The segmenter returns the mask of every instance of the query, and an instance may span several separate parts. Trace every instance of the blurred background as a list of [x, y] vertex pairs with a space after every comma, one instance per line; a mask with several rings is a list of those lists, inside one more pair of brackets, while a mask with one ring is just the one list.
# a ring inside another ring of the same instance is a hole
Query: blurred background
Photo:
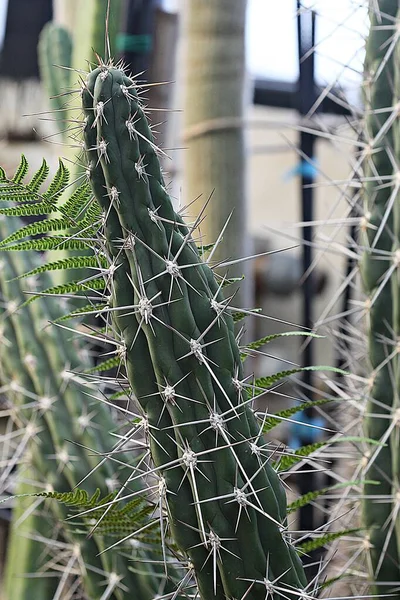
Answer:
[[[246, 208], [242, 234], [251, 238], [253, 248], [257, 253], [299, 245], [302, 237], [302, 171], [308, 166], [313, 185], [312, 220], [330, 222], [314, 227], [311, 235], [314, 242], [329, 239], [342, 245], [348, 232], [344, 221], [349, 209], [346, 194], [340, 186], [348, 179], [354, 140], [351, 119], [359, 103], [364, 39], [367, 29], [367, 13], [357, 1], [339, 0], [333, 5], [327, 0], [298, 3], [294, 0], [285, 0], [277, 5], [271, 0], [248, 0], [246, 8], [245, 46], [246, 54], [246, 73], [243, 94], [244, 108]], [[57, 129], [48, 99], [48, 90], [41, 84], [37, 56], [38, 37], [44, 24], [52, 19], [66, 21], [61, 0], [0, 0], [0, 72], [1, 82], [0, 109], [0, 161], [11, 172], [18, 163], [21, 152], [25, 153], [33, 168], [45, 157], [55, 167], [59, 155], [65, 155], [65, 141], [56, 135]], [[172, 194], [186, 205], [195, 198], [187, 198], [184, 187], [185, 150], [190, 144], [184, 134], [185, 57], [184, 0], [124, 0], [120, 28], [118, 55], [123, 55], [133, 71], [142, 72], [140, 79], [148, 81], [169, 81], [153, 94], [159, 106], [171, 110], [158, 119], [164, 121], [158, 143], [169, 150], [164, 166], [173, 181]], [[256, 283], [256, 306], [261, 305], [265, 314], [300, 325], [311, 326], [304, 322], [301, 282], [303, 272], [302, 251], [299, 246], [253, 262], [250, 272]], [[341, 253], [314, 250], [312, 260], [312, 326], [319, 326], [328, 316], [340, 312], [337, 293], [345, 276], [346, 265]], [[312, 57], [315, 89], [311, 92], [309, 83], [303, 81], [303, 91], [311, 93], [310, 105], [301, 116], [299, 68], [307, 63], [299, 54], [299, 5], [301, 9], [303, 41], [306, 45], [305, 56]], [[314, 342], [319, 363], [334, 364], [339, 359], [331, 339]], [[296, 361], [299, 344], [277, 342], [273, 351], [278, 359]], [[304, 163], [301, 146], [301, 131], [307, 128], [316, 132], [313, 144], [313, 157]], [[283, 329], [282, 324], [259, 319], [260, 336]], [[79, 17], [81, 0], [69, 0], [70, 11]], [[311, 44], [311, 11], [315, 14], [315, 38]], [[273, 371], [277, 365], [271, 361], [261, 367]], [[202, 193], [210, 193], [207, 185]]]
[[[324, 337], [312, 341], [294, 337], [280, 338], [268, 345], [268, 353], [255, 353], [252, 369], [259, 377], [305, 365], [347, 366], [350, 354], [346, 342], [346, 319], [356, 307], [359, 293], [351, 249], [354, 190], [349, 186], [358, 131], [355, 125], [361, 103], [361, 84], [368, 11], [353, 0], [320, 1], [224, 0], [219, 25], [203, 30], [213, 3], [209, 1], [164, 0], [118, 0], [118, 32], [115, 43], [115, 58], [122, 58], [137, 80], [150, 107], [157, 142], [164, 151], [163, 165], [176, 207], [188, 205], [201, 193], [201, 206], [212, 196], [205, 212], [220, 230], [233, 209], [231, 222], [223, 236], [222, 260], [233, 261], [246, 255], [259, 254], [258, 258], [239, 267], [233, 264], [229, 274], [247, 277], [237, 301], [248, 309], [261, 308], [263, 317], [246, 321], [247, 335], [254, 339], [290, 330], [313, 331]], [[40, 32], [52, 20], [70, 29], [78, 44], [84, 34], [85, 18], [82, 8], [86, 0], [0, 0], [0, 163], [11, 174], [24, 152], [33, 171], [40, 166], [43, 155], [54, 170], [60, 155], [70, 162], [78, 147], [75, 137], [64, 133], [69, 125], [74, 129], [70, 116], [62, 128], [40, 71], [37, 51]], [[345, 394], [339, 381], [322, 379], [309, 372], [279, 387], [266, 403], [272, 412], [293, 402], [293, 398], [317, 398], [319, 394]], [[284, 440], [292, 446], [315, 440], [309, 428], [281, 432]], [[221, 65], [212, 55], [219, 42], [223, 47]], [[204, 243], [216, 242], [216, 233], [205, 232]], [[320, 423], [317, 413], [309, 413], [303, 420]], [[233, 31], [238, 45], [229, 50]], [[117, 1], [111, 0], [110, 11], [116, 10]], [[231, 154], [238, 143], [235, 163]], [[203, 22], [196, 10], [205, 12]], [[95, 50], [104, 55], [105, 47]], [[55, 64], [56, 70], [68, 65]]]

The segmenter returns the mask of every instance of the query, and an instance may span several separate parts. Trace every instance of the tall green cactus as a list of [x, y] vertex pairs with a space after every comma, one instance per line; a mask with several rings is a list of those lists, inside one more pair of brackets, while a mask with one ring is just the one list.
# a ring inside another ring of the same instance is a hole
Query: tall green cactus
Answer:
[[48, 22], [44, 27], [40, 35], [38, 47], [38, 58], [40, 66], [41, 79], [46, 89], [46, 93], [49, 97], [55, 112], [55, 122], [57, 123], [60, 133], [65, 134], [68, 130], [68, 106], [67, 95], [70, 90], [71, 81], [70, 68], [72, 61], [72, 41], [70, 33], [65, 29], [52, 22]]
[[[41, 33], [38, 46], [38, 54], [41, 76], [47, 95], [51, 98], [56, 111], [54, 117], [63, 135], [64, 141], [71, 145], [71, 158], [77, 154], [74, 142], [76, 138], [76, 122], [79, 109], [79, 100], [69, 95], [76, 80], [76, 75], [86, 71], [89, 65], [97, 64], [97, 57], [106, 55], [110, 52], [111, 56], [115, 56], [117, 35], [120, 27], [122, 0], [79, 0], [76, 4], [74, 14], [73, 23], [69, 23], [69, 28], [55, 21], [46, 24]], [[69, 4], [71, 0], [59, 0], [56, 15], [61, 9], [63, 3]], [[82, 159], [78, 155], [78, 163]]]
[[[184, 154], [183, 187], [187, 198], [193, 201], [190, 208], [191, 214], [198, 215], [210, 194], [212, 199], [207, 208], [207, 217], [199, 227], [204, 243], [214, 243], [224, 230], [223, 238], [214, 252], [213, 259], [219, 261], [250, 255], [250, 235], [243, 234], [246, 228], [247, 208], [247, 158], [245, 138], [245, 100], [247, 96], [245, 70], [245, 31], [247, 0], [221, 0], [215, 3], [198, 0], [187, 0], [182, 8], [183, 15], [182, 54], [184, 81], [184, 140], [187, 147]], [[237, 293], [236, 303], [242, 306], [253, 306], [249, 262], [231, 265], [229, 272], [231, 277], [245, 275], [244, 281]], [[229, 227], [223, 230], [230, 216]]]
[[[399, 425], [398, 348], [400, 295], [399, 279], [400, 201], [397, 166], [400, 156], [400, 133], [398, 125], [398, 104], [400, 100], [400, 82], [398, 61], [400, 45], [394, 32], [395, 24], [399, 22], [399, 4], [397, 0], [379, 0], [370, 4], [371, 27], [366, 48], [364, 94], [365, 104], [365, 139], [367, 146], [363, 151], [364, 186], [364, 253], [361, 272], [364, 288], [367, 294], [369, 356], [372, 369], [364, 422], [366, 436], [385, 445], [376, 448], [372, 445], [367, 448], [364, 459], [365, 479], [379, 482], [379, 488], [371, 483], [365, 485], [365, 499], [363, 503], [363, 518], [367, 529], [370, 563], [370, 573], [376, 594], [390, 593], [392, 587], [398, 590], [400, 578], [400, 538], [399, 511], [400, 501], [399, 458], [400, 452]], [[399, 591], [390, 597], [400, 599]], [[381, 501], [376, 501], [376, 495], [381, 496]]]
[[[15, 277], [39, 267], [41, 262], [28, 255], [6, 254], [1, 258], [0, 289], [4, 307], [2, 318], [2, 344], [0, 352], [1, 380], [7, 389], [8, 398], [29, 434], [29, 457], [25, 458], [19, 468], [22, 481], [25, 477], [24, 460], [28, 461], [27, 470], [35, 474], [36, 490], [70, 491], [83, 480], [85, 489], [91, 494], [98, 488], [105, 497], [113, 487], [127, 486], [128, 491], [141, 491], [137, 482], [130, 482], [132, 459], [119, 450], [117, 466], [112, 459], [101, 460], [101, 456], [112, 448], [110, 433], [117, 427], [108, 407], [101, 403], [93, 407], [93, 385], [84, 390], [69, 374], [78, 368], [82, 370], [91, 367], [86, 350], [78, 340], [71, 340], [71, 331], [48, 325], [63, 315], [62, 308], [47, 298], [18, 308], [27, 299], [23, 291], [27, 285]], [[79, 553], [71, 557], [75, 569], [81, 570], [82, 587], [91, 599], [105, 598], [103, 590], [108, 589], [107, 599], [121, 600], [126, 597], [126, 590], [133, 590], [139, 599], [150, 599], [158, 588], [158, 582], [151, 577], [152, 570], [140, 565], [141, 575], [131, 571], [132, 559], [117, 553], [111, 557], [108, 553], [100, 554], [107, 545], [107, 537], [95, 534], [88, 539], [71, 527], [62, 528], [62, 535], [71, 548], [79, 549]], [[24, 573], [36, 573], [39, 554], [36, 541], [26, 536], [26, 528], [20, 531], [12, 531], [10, 552], [5, 579], [6, 600], [21, 600], [34, 597], [34, 590], [42, 600], [51, 600], [52, 595], [44, 596], [41, 578], [25, 579]], [[60, 524], [68, 514], [56, 503], [52, 503], [50, 513]], [[0, 238], [4, 239], [14, 231], [9, 220], [2, 217], [0, 224]], [[42, 272], [39, 285], [52, 284], [48, 274]], [[40, 532], [46, 524], [37, 519]], [[14, 522], [18, 520], [21, 511], [16, 511]], [[21, 561], [15, 559], [16, 554], [21, 556]]]
[[166, 507], [171, 531], [178, 547], [190, 560], [202, 598], [265, 598], [266, 591], [274, 598], [298, 598], [305, 590], [306, 580], [299, 558], [286, 533], [286, 496], [277, 473], [264, 455], [260, 438], [260, 428], [248, 403], [253, 393], [247, 394], [239, 350], [235, 337], [229, 301], [223, 298], [221, 287], [207, 263], [201, 259], [191, 236], [192, 231], [174, 211], [162, 179], [156, 148], [133, 82], [122, 71], [111, 66], [101, 66], [88, 75], [82, 95], [83, 107], [86, 119], [84, 135], [91, 186], [104, 213], [105, 235], [110, 263], [108, 280], [115, 326], [124, 344], [128, 378], [149, 424], [151, 453], [160, 482], [160, 496]]

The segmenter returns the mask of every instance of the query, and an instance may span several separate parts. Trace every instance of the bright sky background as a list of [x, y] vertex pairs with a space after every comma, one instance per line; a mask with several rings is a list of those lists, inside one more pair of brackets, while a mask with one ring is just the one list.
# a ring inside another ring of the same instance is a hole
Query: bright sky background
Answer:
[[[339, 78], [342, 85], [358, 85], [362, 69], [364, 40], [367, 30], [367, 12], [365, 8], [359, 8], [360, 0], [303, 0], [303, 5], [312, 7], [317, 11], [316, 26], [317, 50], [315, 67], [317, 80], [323, 84], [330, 83]], [[249, 0], [247, 31], [248, 66], [254, 75], [276, 79], [296, 81], [298, 72], [297, 64], [298, 58], [296, 20], [296, 0]], [[343, 65], [349, 65], [350, 68], [343, 69]]]
[[[303, 0], [303, 5], [313, 7], [318, 13], [316, 28], [317, 41], [316, 70], [317, 81], [322, 84], [333, 83], [338, 77], [343, 87], [358, 88], [363, 58], [363, 38], [367, 31], [367, 10], [359, 7], [363, 0]], [[295, 82], [297, 76], [297, 63], [296, 0], [248, 0], [247, 39], [248, 63], [252, 75]], [[3, 41], [8, 0], [0, 0], [0, 46]], [[187, 0], [160, 0], [167, 10], [177, 10], [179, 3]], [[348, 69], [343, 69], [343, 65], [349, 65]]]

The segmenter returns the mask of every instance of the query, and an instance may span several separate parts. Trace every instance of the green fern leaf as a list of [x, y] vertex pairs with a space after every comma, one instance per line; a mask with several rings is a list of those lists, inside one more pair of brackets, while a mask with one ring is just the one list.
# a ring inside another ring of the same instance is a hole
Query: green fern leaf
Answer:
[[36, 193], [39, 191], [40, 186], [44, 183], [48, 176], [49, 172], [49, 168], [44, 158], [41, 167], [36, 172], [31, 180], [27, 186], [30, 191]]
[[296, 547], [297, 551], [302, 554], [311, 552], [322, 547], [339, 538], [344, 536], [349, 535], [360, 532], [363, 529], [359, 528], [354, 528], [325, 534], [320, 537], [314, 539], [300, 544]]
[[300, 497], [296, 500], [288, 505], [287, 510], [287, 515], [307, 505], [317, 499], [321, 496], [331, 491], [344, 488], [363, 484], [368, 482], [354, 481], [346, 481], [346, 482], [337, 484], [317, 490], [309, 492]]
[[51, 232], [56, 232], [70, 228], [72, 224], [68, 219], [47, 219], [45, 220], [37, 221], [24, 226], [19, 229], [0, 242], [0, 246], [6, 246], [6, 245], [28, 237], [45, 234]]
[[242, 354], [242, 359], [247, 357], [249, 351], [253, 350], [257, 350], [261, 347], [267, 344], [276, 339], [284, 337], [300, 336], [316, 338], [324, 337], [310, 332], [304, 332], [295, 331], [291, 332], [286, 332], [274, 334], [270, 335], [254, 341], [246, 345]]
[[294, 451], [294, 453], [282, 456], [279, 460], [275, 466], [276, 466], [279, 471], [285, 471], [289, 469], [300, 460], [307, 457], [319, 449], [323, 447], [328, 445], [329, 441], [320, 441], [322, 442], [317, 442], [303, 446]]
[[81, 212], [85, 212], [87, 206], [91, 201], [92, 197], [92, 193], [90, 185], [86, 182], [78, 187], [71, 196], [65, 203], [62, 208], [65, 216], [69, 217], [74, 220], [77, 219]]
[[66, 321], [74, 318], [78, 318], [82, 316], [86, 313], [92, 313], [96, 311], [100, 311], [109, 307], [109, 304], [105, 303], [93, 303], [85, 305], [81, 308], [76, 309], [67, 314], [60, 317], [54, 321], [56, 323]]
[[249, 313], [253, 313], [256, 314], [262, 312], [262, 309], [260, 308], [256, 308], [258, 309], [252, 309], [251, 311], [245, 312], [238, 312], [232, 313], [232, 317], [234, 322], [239, 322], [249, 316]]
[[276, 426], [282, 423], [282, 420], [288, 419], [297, 413], [310, 408], [323, 405], [334, 400], [331, 399], [320, 399], [313, 401], [305, 402], [296, 406], [280, 411], [274, 415], [267, 417], [264, 423], [263, 428], [263, 433], [268, 432]]
[[42, 295], [52, 295], [56, 296], [58, 295], [75, 294], [79, 292], [89, 292], [93, 290], [103, 290], [106, 286], [104, 279], [100, 278], [92, 280], [88, 283], [82, 283], [79, 281], [75, 281], [65, 284], [61, 284], [56, 286], [50, 287], [44, 290], [39, 294], [34, 295], [28, 300], [23, 304], [27, 305], [32, 302], [38, 298]]
[[37, 202], [41, 200], [38, 194], [32, 193], [34, 192], [28, 190], [28, 188], [22, 185], [16, 185], [12, 183], [10, 184], [0, 185], [0, 201], [9, 203], [10, 202], [20, 203], [21, 202]]
[[109, 401], [113, 401], [119, 399], [123, 397], [128, 397], [132, 396], [133, 392], [132, 388], [129, 387], [125, 389], [117, 392], [116, 392], [108, 397]]
[[226, 287], [230, 285], [238, 283], [244, 280], [244, 276], [242, 276], [240, 277], [229, 278], [223, 279], [221, 277], [222, 283], [222, 288]]
[[114, 368], [117, 368], [121, 366], [121, 360], [120, 356], [114, 356], [85, 371], [85, 373], [92, 374], [92, 373], [108, 371]]
[[91, 496], [84, 490], [78, 488], [73, 491], [61, 493], [57, 492], [41, 492], [31, 495], [50, 499], [54, 499], [64, 504], [75, 511], [79, 511], [78, 515], [68, 519], [73, 523], [79, 519], [79, 523], [96, 529], [97, 533], [101, 535], [119, 535], [133, 532], [146, 526], [146, 535], [159, 529], [158, 520], [150, 521], [149, 517], [153, 514], [154, 508], [145, 498], [138, 496], [124, 505], [120, 502], [112, 503], [117, 493], [111, 493], [101, 499], [99, 489]]
[[44, 272], [58, 270], [78, 269], [85, 268], [108, 268], [108, 262], [107, 258], [97, 255], [99, 256], [90, 256], [70, 257], [56, 261], [50, 262], [35, 268], [30, 271], [18, 276], [16, 279], [20, 279], [36, 275]]
[[0, 208], [0, 214], [7, 216], [24, 217], [28, 216], [32, 216], [47, 215], [56, 210], [56, 207], [52, 206], [47, 202], [39, 202], [41, 203], [28, 204], [24, 204], [20, 206], [5, 208]]
[[267, 389], [276, 383], [294, 374], [300, 373], [306, 371], [325, 371], [343, 374], [347, 374], [348, 373], [338, 368], [327, 366], [316, 366], [312, 367], [300, 367], [292, 369], [279, 372], [269, 376], [259, 378], [255, 380], [255, 384], [249, 392], [251, 395], [255, 389]]
[[28, 162], [25, 156], [23, 155], [22, 154], [19, 165], [16, 171], [12, 180], [15, 184], [17, 184], [21, 183], [27, 173], [28, 169]]
[[54, 203], [58, 200], [62, 193], [65, 189], [68, 183], [70, 174], [60, 158], [59, 162], [59, 166], [57, 171], [47, 191], [43, 194], [43, 198], [48, 200]]
[[49, 238], [44, 238], [32, 240], [27, 240], [11, 246], [4, 247], [0, 246], [0, 251], [28, 251], [33, 250], [42, 252], [50, 250], [84, 250], [90, 247], [89, 243], [74, 238], [62, 237], [47, 237]]

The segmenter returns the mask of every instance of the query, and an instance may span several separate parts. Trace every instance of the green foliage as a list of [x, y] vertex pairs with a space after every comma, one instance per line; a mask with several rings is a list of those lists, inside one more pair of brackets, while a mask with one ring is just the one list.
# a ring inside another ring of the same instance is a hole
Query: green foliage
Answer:
[[124, 503], [117, 499], [117, 492], [111, 493], [101, 498], [101, 491], [98, 487], [91, 496], [85, 489], [78, 488], [69, 492], [43, 492], [33, 495], [55, 500], [65, 505], [70, 509], [74, 509], [74, 512], [79, 511], [77, 516], [73, 518], [73, 523], [85, 526], [86, 530], [91, 532], [95, 530], [97, 534], [118, 536], [135, 535], [135, 531], [139, 531], [136, 540], [149, 542], [151, 538], [154, 544], [160, 541], [159, 531], [159, 519], [150, 519], [155, 509], [146, 498], [138, 496]]
[[302, 554], [309, 553], [318, 549], [326, 546], [335, 540], [360, 532], [363, 529], [359, 528], [353, 528], [351, 529], [343, 530], [335, 532], [330, 533], [326, 533], [318, 537], [306, 542], [297, 545], [298, 552]]

